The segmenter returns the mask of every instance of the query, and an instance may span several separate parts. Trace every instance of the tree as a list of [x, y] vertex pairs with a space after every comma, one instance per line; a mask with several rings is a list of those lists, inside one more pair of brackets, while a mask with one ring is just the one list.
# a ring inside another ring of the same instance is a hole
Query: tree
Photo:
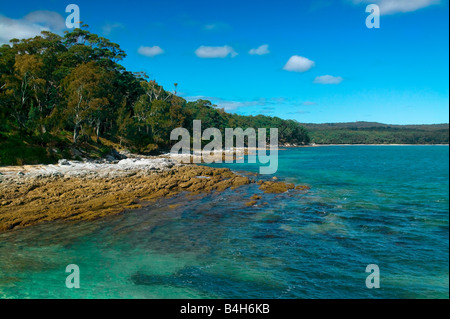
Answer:
[[166, 144], [170, 140], [169, 136], [172, 125], [172, 120], [170, 116], [170, 105], [168, 102], [161, 100], [154, 100], [151, 105], [150, 117], [148, 118], [148, 122], [151, 128], [153, 136], [153, 140], [157, 143]]
[[38, 103], [39, 112], [41, 109], [41, 99], [43, 92], [43, 88], [45, 84], [45, 80], [41, 78], [42, 74], [43, 64], [42, 60], [37, 56], [29, 54], [16, 54], [13, 74], [1, 76], [4, 82], [5, 94], [10, 96], [12, 115], [21, 129], [27, 129], [28, 115], [34, 106], [34, 102]]
[[137, 121], [139, 126], [144, 125], [145, 125], [146, 129], [146, 133], [149, 134], [149, 123], [148, 121], [151, 115], [151, 104], [149, 96], [146, 94], [144, 94], [140, 96], [136, 102], [133, 107], [134, 111], [134, 117]]
[[[79, 130], [83, 131], [82, 125], [91, 121], [101, 120], [101, 113], [109, 103], [108, 98], [104, 95], [106, 82], [104, 71], [93, 62], [83, 63], [76, 67], [64, 81], [64, 85], [67, 96], [67, 112], [73, 123], [73, 142], [76, 143], [79, 136]], [[97, 126], [97, 134], [99, 130], [99, 123]]]

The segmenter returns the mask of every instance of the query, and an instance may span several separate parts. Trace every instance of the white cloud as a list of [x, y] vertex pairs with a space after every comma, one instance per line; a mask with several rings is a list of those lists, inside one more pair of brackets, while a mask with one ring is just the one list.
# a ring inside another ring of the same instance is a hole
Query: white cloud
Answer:
[[234, 58], [237, 54], [232, 47], [228, 46], [217, 47], [207, 46], [200, 46], [195, 52], [196, 56], [202, 58], [224, 58], [229, 55]]
[[138, 53], [144, 56], [149, 57], [153, 57], [164, 53], [164, 50], [162, 49], [158, 46], [146, 47], [148, 46], [140, 46], [138, 50]]
[[302, 103], [302, 105], [307, 106], [313, 106], [318, 104], [315, 102], [310, 101], [306, 101]]
[[386, 15], [391, 14], [399, 13], [412, 12], [432, 5], [439, 4], [441, 0], [353, 0], [354, 4], [367, 3], [373, 3], [379, 5], [381, 13]]
[[60, 32], [65, 28], [65, 20], [59, 13], [50, 11], [35, 11], [30, 13], [21, 19], [13, 19], [0, 15], [0, 44], [9, 43], [9, 40], [15, 38], [22, 39], [34, 37], [38, 35], [43, 31]]
[[26, 21], [44, 26], [52, 30], [58, 31], [62, 30], [66, 27], [65, 20], [59, 13], [50, 11], [35, 11], [30, 13], [26, 16], [24, 18]]
[[264, 55], [270, 53], [270, 51], [268, 49], [269, 46], [266, 44], [264, 45], [262, 45], [257, 48], [251, 49], [249, 52], [250, 55]]
[[319, 84], [340, 84], [343, 80], [343, 78], [339, 76], [323, 75], [324, 76], [319, 76], [315, 78], [314, 83]]
[[381, 13], [388, 14], [392, 14], [398, 12], [409, 12], [424, 8], [429, 6], [440, 2], [437, 0], [381, 0], [380, 3], [380, 9]]
[[308, 59], [304, 57], [296, 55], [293, 55], [288, 61], [283, 68], [283, 69], [287, 71], [300, 72], [305, 72], [315, 66], [315, 62]]

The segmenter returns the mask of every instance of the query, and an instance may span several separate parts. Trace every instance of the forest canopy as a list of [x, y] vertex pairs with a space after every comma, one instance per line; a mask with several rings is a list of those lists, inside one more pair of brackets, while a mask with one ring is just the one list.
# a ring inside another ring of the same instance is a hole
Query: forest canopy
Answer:
[[24, 40], [13, 39], [6, 45], [0, 46], [0, 164], [14, 164], [55, 162], [58, 158], [75, 156], [68, 150], [96, 151], [98, 156], [109, 151], [112, 145], [119, 145], [134, 152], [146, 153], [166, 150], [175, 142], [170, 140], [170, 133], [174, 128], [183, 127], [191, 130], [193, 119], [203, 120], [203, 127], [215, 127], [223, 131], [226, 127], [257, 128], [278, 127], [280, 143], [309, 144], [309, 137], [305, 129], [296, 121], [260, 115], [254, 116], [244, 116], [228, 113], [205, 100], [188, 101], [177, 95], [177, 82], [172, 91], [166, 90], [153, 79], [149, 79], [145, 73], [128, 71], [119, 63], [127, 56], [119, 45], [88, 31], [84, 29], [76, 29], [61, 36], [44, 30], [40, 36]]
[[308, 124], [301, 124], [308, 130], [312, 143], [320, 144], [449, 144], [449, 124], [419, 125], [391, 125], [373, 122], [351, 122], [349, 123]]

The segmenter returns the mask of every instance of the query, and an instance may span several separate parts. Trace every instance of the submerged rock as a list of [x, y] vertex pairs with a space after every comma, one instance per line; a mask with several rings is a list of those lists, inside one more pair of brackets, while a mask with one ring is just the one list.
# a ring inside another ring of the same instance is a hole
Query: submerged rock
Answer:
[[262, 182], [260, 185], [259, 189], [265, 192], [266, 193], [283, 193], [288, 191], [288, 188], [286, 184], [282, 182], [275, 182], [270, 181], [266, 182]]
[[174, 273], [166, 275], [152, 274], [148, 274], [142, 271], [138, 271], [130, 276], [130, 280], [134, 285], [157, 286], [164, 285], [192, 289], [196, 291], [203, 291], [209, 294], [211, 293], [211, 287], [219, 287], [224, 295], [235, 297], [244, 295], [250, 298], [257, 298], [261, 292], [268, 296], [278, 296], [282, 290], [287, 288], [275, 278], [265, 276], [264, 280], [258, 279], [244, 279], [238, 275], [218, 271], [213, 268], [208, 270], [203, 267], [185, 267]]
[[245, 205], [248, 206], [253, 206], [257, 204], [257, 201], [255, 200], [251, 200], [253, 201], [246, 202]]

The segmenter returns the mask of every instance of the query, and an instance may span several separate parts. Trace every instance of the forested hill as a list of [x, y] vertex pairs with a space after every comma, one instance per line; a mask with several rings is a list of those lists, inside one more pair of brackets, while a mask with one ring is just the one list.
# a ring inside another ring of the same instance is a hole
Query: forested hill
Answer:
[[195, 118], [203, 121], [203, 128], [214, 127], [224, 131], [225, 127], [279, 128], [280, 143], [301, 144], [309, 143], [308, 133], [296, 121], [264, 116], [243, 116], [227, 113], [205, 100], [189, 102], [177, 95], [178, 83], [167, 91], [153, 79], [149, 79], [145, 74], [130, 72], [118, 63], [127, 56], [119, 45], [86, 30], [87, 26], [82, 29], [76, 29], [61, 36], [45, 31], [38, 37], [23, 40], [12, 39], [9, 45], [2, 45], [0, 51], [0, 165], [51, 163], [63, 158], [103, 157], [115, 148], [123, 147], [133, 152], [147, 153], [167, 150], [175, 142], [170, 140], [170, 133], [174, 128], [183, 127], [192, 132], [192, 122]]
[[348, 123], [334, 123], [316, 124], [306, 123], [301, 125], [308, 130], [312, 143], [321, 144], [449, 144], [449, 124], [419, 125], [392, 125], [373, 122], [350, 122]]

